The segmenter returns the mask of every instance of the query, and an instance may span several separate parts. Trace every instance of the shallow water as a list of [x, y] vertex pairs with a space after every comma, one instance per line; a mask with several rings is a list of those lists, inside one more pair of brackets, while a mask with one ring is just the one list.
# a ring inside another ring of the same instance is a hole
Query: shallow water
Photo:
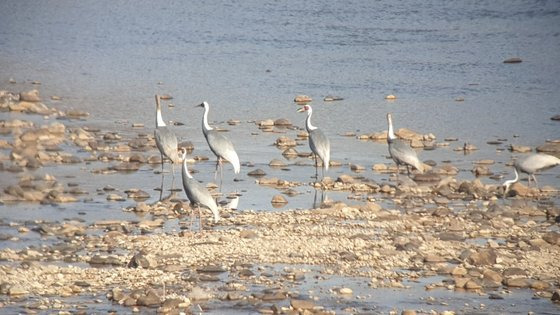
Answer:
[[[151, 133], [154, 125], [154, 94], [171, 94], [175, 107], [163, 106], [164, 119], [186, 124], [172, 127], [180, 139], [194, 142], [194, 155], [207, 155], [211, 160], [194, 164], [196, 178], [206, 183], [213, 180], [214, 162], [200, 130], [202, 110], [193, 106], [206, 99], [211, 104], [210, 119], [214, 125], [227, 128], [243, 163], [253, 163], [255, 168], [243, 167], [235, 183], [231, 166], [225, 166], [224, 193], [240, 192], [239, 208], [276, 212], [269, 200], [280, 191], [256, 184], [246, 173], [260, 167], [270, 176], [309, 183], [314, 172], [311, 159], [284, 160], [289, 171], [267, 167], [272, 158], [284, 159], [273, 143], [281, 135], [295, 137], [296, 130], [285, 130], [280, 133], [260, 133], [253, 121], [268, 118], [286, 118], [301, 128], [306, 115], [295, 113], [294, 95], [307, 94], [314, 98], [313, 123], [325, 131], [331, 141], [331, 158], [344, 164], [328, 171], [331, 178], [349, 172], [348, 162], [366, 166], [362, 175], [383, 184], [389, 177], [369, 170], [374, 163], [389, 163], [386, 144], [341, 136], [347, 132], [368, 133], [386, 130], [385, 114], [392, 111], [396, 128], [406, 127], [424, 134], [433, 133], [441, 143], [446, 136], [459, 138], [449, 146], [419, 153], [422, 160], [449, 161], [460, 169], [459, 179], [472, 179], [473, 160], [496, 159], [491, 171], [510, 177], [511, 170], [504, 165], [515, 155], [506, 150], [509, 144], [536, 146], [560, 136], [558, 123], [549, 119], [560, 112], [560, 63], [560, 3], [556, 1], [501, 1], [469, 3], [462, 1], [353, 1], [335, 2], [311, 1], [221, 1], [213, 3], [80, 1], [0, 1], [0, 88], [18, 92], [38, 87], [46, 104], [60, 108], [77, 108], [93, 114], [84, 122], [64, 122], [69, 124], [94, 126], [128, 135]], [[73, 182], [89, 192], [87, 201], [54, 207], [25, 204], [0, 206], [4, 222], [32, 220], [42, 216], [57, 220], [79, 217], [89, 223], [105, 218], [134, 219], [135, 215], [120, 210], [135, 201], [109, 202], [97, 190], [109, 184], [121, 192], [129, 188], [140, 188], [152, 194], [148, 202], [157, 200], [160, 177], [157, 166], [144, 165], [137, 173], [92, 176], [91, 170], [107, 167], [107, 162], [43, 167], [37, 173], [54, 175], [64, 183]], [[299, 192], [284, 208], [312, 208], [316, 191], [307, 185], [294, 188]], [[539, 175], [540, 185], [560, 186], [558, 167]], [[468, 155], [451, 151], [468, 141], [481, 149]], [[0, 119], [30, 119], [43, 123], [43, 118], [0, 112]], [[328, 198], [352, 204], [360, 201], [347, 200], [347, 193], [326, 192]], [[38, 240], [0, 243], [0, 247], [26, 246]], [[3, 187], [18, 179], [5, 172], [0, 180]], [[520, 64], [504, 64], [502, 60], [517, 56], [524, 60]], [[325, 95], [343, 96], [344, 101], [322, 102]], [[389, 198], [376, 196], [384, 206], [395, 207]], [[487, 140], [506, 139], [501, 145], [488, 145]], [[224, 122], [238, 118], [242, 123], [231, 127]], [[398, 96], [394, 102], [383, 100], [388, 93]], [[131, 128], [132, 123], [144, 123], [146, 128]], [[309, 151], [304, 140], [297, 151]], [[52, 95], [62, 96], [62, 101], [50, 101]], [[484, 176], [483, 183], [499, 183]], [[166, 173], [165, 186], [170, 187], [170, 176]], [[181, 185], [178, 169], [175, 187]], [[174, 223], [165, 227], [170, 230], [178, 228]], [[305, 160], [306, 166], [295, 165]], [[75, 151], [79, 157], [87, 154]]]

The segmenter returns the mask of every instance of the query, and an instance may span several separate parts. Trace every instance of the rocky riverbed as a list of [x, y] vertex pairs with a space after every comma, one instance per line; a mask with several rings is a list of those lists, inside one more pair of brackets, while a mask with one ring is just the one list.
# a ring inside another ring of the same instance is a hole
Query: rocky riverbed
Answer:
[[[0, 90], [0, 109], [4, 118], [0, 123], [0, 171], [2, 175], [0, 198], [4, 210], [27, 202], [45, 207], [61, 204], [101, 203], [122, 213], [114, 218], [84, 220], [79, 213], [67, 219], [44, 217], [38, 209], [33, 219], [0, 219], [0, 311], [33, 313], [48, 312], [70, 313], [117, 312], [310, 314], [315, 313], [419, 313], [516, 312], [520, 304], [529, 311], [554, 313], [560, 311], [560, 244], [558, 186], [529, 187], [517, 182], [505, 199], [500, 184], [485, 184], [478, 177], [470, 181], [457, 178], [458, 168], [451, 163], [425, 161], [428, 173], [394, 177], [395, 168], [390, 162], [373, 164], [372, 171], [390, 177], [390, 181], [376, 183], [367, 176], [365, 165], [334, 161], [331, 166], [349, 168], [347, 173], [312, 183], [275, 177], [245, 162], [255, 186], [277, 190], [271, 204], [289, 205], [289, 196], [300, 194], [300, 187], [320, 193], [344, 193], [346, 200], [324, 199], [316, 209], [287, 209], [275, 211], [240, 209], [230, 203], [244, 193], [221, 193], [214, 183], [207, 186], [222, 201], [222, 220], [213, 225], [204, 211], [199, 222], [180, 190], [152, 202], [154, 193], [131, 186], [119, 191], [110, 180], [114, 175], [138, 172], [145, 168], [158, 173], [160, 160], [150, 129], [139, 125], [124, 130], [104, 130], [87, 125], [88, 113], [77, 110], [62, 110], [44, 105], [37, 89], [20, 93]], [[280, 158], [270, 161], [269, 168], [288, 168], [281, 159], [299, 158], [296, 163], [311, 171], [310, 153], [296, 146], [307, 141], [306, 134], [282, 118], [254, 122], [262, 133], [274, 132], [278, 128], [289, 131], [275, 142]], [[397, 134], [412, 141], [413, 146], [429, 150], [449, 146], [453, 139], [437, 143], [435, 134], [421, 135], [402, 128]], [[66, 170], [68, 174], [85, 167], [91, 175], [109, 178], [95, 189], [80, 183], [75, 177], [52, 175], [43, 170]], [[477, 176], [493, 176], [491, 160], [474, 161], [471, 172]], [[349, 134], [349, 139], [384, 141], [382, 132], [366, 135]], [[550, 141], [539, 147], [541, 151], [558, 152], [558, 141]], [[189, 155], [191, 163], [209, 160], [207, 156]], [[403, 301], [386, 296], [412, 296], [413, 301]], [[465, 151], [477, 149], [466, 144], [456, 149]], [[525, 303], [517, 294], [524, 292], [531, 302]], [[179, 144], [192, 152], [192, 142]], [[130, 206], [120, 207], [118, 201], [127, 201]], [[228, 125], [235, 126], [240, 122], [233, 120]], [[521, 153], [525, 148], [510, 148]]]

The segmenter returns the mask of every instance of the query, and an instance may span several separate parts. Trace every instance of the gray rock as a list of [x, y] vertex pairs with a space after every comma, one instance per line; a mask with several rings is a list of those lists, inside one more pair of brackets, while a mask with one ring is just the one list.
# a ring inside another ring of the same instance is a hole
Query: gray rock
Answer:
[[147, 255], [142, 253], [137, 253], [132, 257], [127, 266], [127, 267], [132, 268], [138, 268], [140, 267], [146, 269], [152, 269], [157, 267], [157, 261], [151, 255]]
[[159, 305], [161, 304], [161, 300], [160, 296], [156, 293], [156, 291], [152, 289], [148, 289], [144, 294], [138, 297], [137, 301], [137, 305], [142, 306], [154, 306]]

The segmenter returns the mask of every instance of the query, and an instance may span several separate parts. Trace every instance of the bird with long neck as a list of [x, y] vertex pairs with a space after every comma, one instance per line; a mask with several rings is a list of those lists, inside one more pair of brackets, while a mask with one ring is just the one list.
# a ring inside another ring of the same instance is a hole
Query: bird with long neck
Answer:
[[408, 143], [398, 138], [395, 134], [393, 129], [392, 116], [389, 112], [387, 115], [388, 129], [387, 135], [388, 149], [391, 157], [396, 164], [397, 168], [397, 178], [398, 180], [399, 168], [400, 165], [405, 165], [407, 169], [408, 176], [410, 176], [410, 167], [413, 167], [422, 173], [424, 172], [424, 168], [423, 164], [419, 159], [416, 152], [412, 149]]
[[531, 154], [524, 159], [516, 160], [513, 165], [515, 174], [515, 178], [512, 180], [508, 180], [501, 184], [505, 187], [504, 196], [508, 192], [512, 184], [519, 181], [519, 172], [528, 174], [528, 185], [530, 186], [532, 178], [535, 183], [535, 187], [538, 188], [538, 183], [535, 174], [536, 172], [552, 168], [560, 164], [560, 159], [554, 156], [541, 153], [536, 154]]
[[230, 162], [234, 169], [234, 173], [237, 174], [240, 172], [240, 161], [232, 143], [227, 137], [210, 126], [208, 122], [209, 104], [205, 101], [196, 107], [204, 107], [204, 113], [202, 119], [202, 131], [211, 150], [217, 157], [215, 176], [215, 179], [219, 168], [220, 170], [220, 188], [222, 183], [223, 173], [222, 164], [223, 160]]
[[309, 135], [309, 145], [315, 159], [315, 166], [316, 172], [315, 176], [318, 180], [318, 159], [321, 159], [323, 167], [322, 168], [322, 176], [324, 179], [324, 173], [328, 171], [330, 160], [330, 141], [322, 131], [311, 123], [311, 118], [313, 111], [311, 105], [305, 105], [297, 110], [299, 112], [307, 112], [307, 117], [305, 123], [305, 128]]
[[[192, 207], [196, 206], [198, 210], [199, 214], [200, 226], [201, 228], [201, 213], [200, 206], [204, 207], [210, 210], [213, 215], [214, 223], [217, 223], [220, 219], [220, 217], [217, 205], [214, 199], [206, 187], [193, 178], [188, 169], [186, 155], [186, 150], [183, 148], [181, 148], [182, 169], [182, 177], [183, 187]], [[191, 216], [192, 218], [192, 211]]]
[[179, 162], [179, 159], [177, 151], [177, 143], [178, 143], [176, 135], [172, 131], [168, 129], [162, 117], [160, 99], [159, 95], [155, 94], [156, 108], [156, 127], [154, 131], [154, 136], [156, 144], [161, 156], [161, 162], [162, 184], [160, 195], [160, 200], [161, 198], [163, 189], [164, 165], [164, 160], [167, 159], [169, 160], [172, 166], [172, 174], [173, 178], [172, 183], [172, 189], [175, 177], [174, 172], [174, 164]]

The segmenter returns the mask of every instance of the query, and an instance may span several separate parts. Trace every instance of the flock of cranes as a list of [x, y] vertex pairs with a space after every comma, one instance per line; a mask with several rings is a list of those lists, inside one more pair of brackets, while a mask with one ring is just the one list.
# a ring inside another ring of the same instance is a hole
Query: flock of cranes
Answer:
[[[197, 207], [200, 216], [200, 206], [209, 209], [213, 215], [214, 222], [217, 222], [220, 218], [216, 202], [206, 187], [193, 178], [188, 169], [185, 149], [180, 149], [180, 156], [177, 144], [177, 139], [174, 133], [168, 129], [162, 117], [160, 99], [156, 94], [156, 126], [154, 133], [156, 144], [161, 154], [162, 174], [165, 159], [169, 160], [172, 166], [172, 172], [174, 180], [174, 164], [182, 162], [182, 178], [183, 188], [193, 208]], [[202, 130], [209, 147], [217, 159], [216, 163], [215, 180], [219, 169], [220, 173], [220, 188], [222, 183], [223, 162], [227, 161], [232, 164], [235, 174], [240, 173], [240, 161], [232, 143], [227, 137], [210, 126], [208, 122], [208, 116], [210, 105], [205, 101], [195, 107], [203, 107]], [[406, 167], [408, 176], [410, 176], [410, 169], [413, 168], [423, 173], [425, 169], [423, 164], [419, 159], [416, 152], [407, 141], [400, 139], [394, 134], [392, 116], [389, 112], [387, 118], [388, 128], [387, 137], [388, 151], [397, 168], [397, 180], [401, 164]], [[318, 179], [319, 160], [321, 160], [322, 178], [329, 167], [330, 157], [330, 142], [322, 130], [312, 124], [311, 119], [313, 111], [311, 105], [305, 105], [298, 109], [298, 112], [307, 112], [305, 127], [308, 134], [309, 146], [314, 156], [316, 175]], [[537, 186], [535, 173], [539, 171], [553, 167], [560, 164], [560, 159], [546, 154], [532, 154], [514, 163], [515, 179], [504, 181], [504, 196], [509, 190], [511, 185], [519, 181], [519, 172], [528, 174], [529, 186], [532, 178]]]

